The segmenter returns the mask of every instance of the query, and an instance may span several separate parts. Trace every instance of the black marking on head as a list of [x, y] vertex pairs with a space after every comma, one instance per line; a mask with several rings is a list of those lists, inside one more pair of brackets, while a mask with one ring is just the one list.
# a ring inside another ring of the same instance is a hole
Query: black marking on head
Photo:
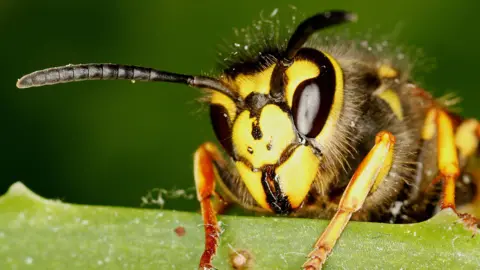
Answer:
[[279, 214], [286, 215], [292, 212], [292, 208], [287, 196], [285, 196], [282, 192], [278, 182], [278, 177], [275, 172], [275, 166], [271, 165], [267, 165], [265, 169], [262, 172], [262, 176], [261, 180], [262, 186], [266, 195], [266, 200], [270, 207], [275, 213]]
[[269, 96], [264, 94], [252, 92], [246, 97], [244, 102], [246, 107], [248, 108], [251, 113], [251, 117], [255, 116], [259, 116], [261, 109], [267, 104], [271, 103], [271, 100]]
[[226, 63], [222, 63], [226, 65], [223, 71], [224, 74], [233, 79], [241, 74], [248, 75], [257, 73], [262, 71], [266, 69], [272, 65], [276, 63], [277, 59], [281, 58], [283, 53], [283, 49], [278, 46], [278, 44], [273, 44], [270, 46], [268, 46], [252, 56], [251, 54], [245, 55], [239, 54], [238, 58], [231, 60]]
[[261, 140], [263, 136], [263, 134], [258, 123], [258, 121], [253, 121], [252, 124], [252, 129], [251, 133], [254, 140]]
[[271, 140], [266, 146], [267, 151], [270, 151], [272, 149], [272, 145]]

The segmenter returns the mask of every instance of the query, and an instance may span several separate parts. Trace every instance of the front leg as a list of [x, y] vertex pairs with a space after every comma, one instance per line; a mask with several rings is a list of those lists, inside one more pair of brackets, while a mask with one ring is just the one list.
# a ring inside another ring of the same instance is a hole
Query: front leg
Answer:
[[224, 204], [218, 205], [220, 204], [214, 205], [211, 198], [216, 197], [219, 201], [224, 202], [215, 192], [215, 183], [218, 178], [218, 171], [217, 173], [214, 163], [222, 167], [226, 167], [226, 163], [223, 159], [220, 153], [214, 144], [208, 142], [201, 145], [194, 154], [194, 175], [196, 186], [197, 198], [201, 206], [201, 211], [204, 223], [205, 235], [205, 247], [199, 263], [199, 269], [213, 269], [212, 260], [216, 252], [221, 229], [219, 228], [216, 216], [220, 209], [223, 209]]
[[391, 133], [383, 131], [377, 134], [375, 145], [361, 163], [352, 177], [342, 196], [336, 213], [325, 230], [315, 244], [314, 249], [308, 256], [308, 261], [302, 265], [305, 270], [315, 270], [321, 268], [350, 219], [353, 213], [359, 210], [362, 206], [366, 198], [371, 191], [376, 189], [388, 173], [392, 165], [395, 139]]

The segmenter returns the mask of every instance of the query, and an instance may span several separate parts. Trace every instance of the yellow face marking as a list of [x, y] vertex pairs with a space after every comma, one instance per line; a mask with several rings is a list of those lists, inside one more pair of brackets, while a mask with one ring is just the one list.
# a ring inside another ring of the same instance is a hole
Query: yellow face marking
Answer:
[[256, 141], [252, 136], [252, 124], [258, 119], [254, 118], [250, 118], [250, 111], [243, 111], [237, 118], [233, 126], [232, 137], [232, 141], [235, 149], [238, 155], [246, 159], [252, 164], [254, 168], [258, 168], [268, 164], [276, 164], [284, 150], [296, 137], [288, 114], [275, 105], [270, 104], [264, 107], [258, 120], [258, 124], [262, 133], [262, 138]]
[[378, 69], [378, 75], [380, 78], [389, 79], [395, 78], [398, 77], [398, 71], [391, 67], [391, 66], [384, 64], [382, 64]]
[[[248, 190], [260, 206], [271, 211], [266, 199], [266, 195], [261, 182], [261, 171], [255, 171], [266, 165], [274, 165], [278, 163], [283, 152], [296, 138], [295, 129], [288, 113], [281, 110], [277, 105], [270, 104], [261, 109], [260, 116], [250, 117], [251, 112], [247, 110], [240, 113], [233, 124], [232, 131], [232, 140], [233, 146], [238, 156], [245, 160], [236, 162], [237, 169]], [[299, 146], [290, 157], [276, 169], [280, 188], [287, 197], [293, 209], [299, 207], [307, 195], [316, 176], [320, 162], [309, 147]], [[333, 103], [324, 127], [315, 140], [322, 142], [331, 139], [343, 106], [343, 71], [335, 59], [325, 53], [332, 64], [336, 78], [336, 86]], [[295, 62], [286, 70], [287, 82], [285, 95], [288, 106], [292, 106], [294, 93], [299, 84], [303, 81], [320, 76], [320, 69], [316, 64], [306, 60], [300, 60]], [[271, 78], [274, 66], [261, 72], [251, 75], [239, 75], [233, 80], [228, 82], [235, 85], [241, 97], [245, 98], [252, 93], [269, 94]], [[252, 134], [252, 127], [257, 125], [261, 132], [260, 138], [254, 138]], [[221, 104], [234, 105], [230, 100], [222, 100]], [[254, 168], [253, 170], [243, 162], [247, 162]]]
[[297, 208], [304, 200], [317, 174], [318, 168], [320, 161], [314, 154], [310, 148], [305, 146], [300, 146], [295, 151], [281, 166], [276, 169], [276, 173], [279, 178], [279, 184], [282, 190], [288, 198], [289, 201], [293, 209]]
[[239, 93], [242, 98], [246, 98], [250, 93], [254, 92], [264, 94], [269, 94], [270, 90], [270, 79], [274, 68], [274, 64], [272, 66], [262, 71], [251, 75], [245, 75], [241, 74], [234, 78], [233, 84], [237, 86]]
[[403, 109], [399, 97], [395, 91], [391, 89], [387, 89], [377, 94], [377, 96], [386, 102], [390, 107], [392, 111], [399, 120], [403, 120], [404, 115], [403, 114]]
[[266, 195], [263, 189], [261, 182], [261, 175], [262, 175], [261, 171], [254, 172], [243, 163], [239, 161], [236, 163], [236, 167], [242, 179], [250, 193], [258, 204], [264, 209], [271, 210], [266, 200]]
[[323, 143], [327, 140], [332, 138], [334, 131], [339, 119], [343, 105], [344, 93], [344, 88], [343, 72], [340, 66], [336, 60], [328, 54], [324, 53], [328, 58], [332, 64], [334, 68], [335, 73], [336, 77], [336, 86], [333, 103], [324, 127], [316, 138], [317, 142]]
[[233, 121], [236, 115], [236, 110], [237, 110], [235, 102], [232, 100], [227, 96], [221, 93], [215, 91], [215, 92], [212, 93], [210, 103], [213, 104], [217, 104], [223, 106], [227, 110], [230, 120]]
[[463, 158], [467, 158], [476, 152], [479, 143], [478, 139], [476, 135], [476, 129], [479, 123], [476, 119], [470, 119], [463, 122], [457, 129], [455, 136], [455, 144], [459, 150], [460, 154]]
[[294, 93], [299, 84], [306, 80], [317, 77], [320, 73], [318, 66], [311, 62], [304, 60], [299, 61], [295, 61], [292, 66], [289, 67], [286, 71], [286, 75], [288, 79], [288, 83], [286, 86], [286, 97], [289, 107], [292, 107]]

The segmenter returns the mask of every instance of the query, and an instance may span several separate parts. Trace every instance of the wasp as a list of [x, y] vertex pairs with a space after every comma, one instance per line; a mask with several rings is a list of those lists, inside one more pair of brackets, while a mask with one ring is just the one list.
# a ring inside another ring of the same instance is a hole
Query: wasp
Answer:
[[[356, 20], [356, 14], [335, 10], [316, 14], [301, 22], [286, 43], [264, 48], [229, 63], [218, 77], [184, 75], [139, 66], [112, 64], [85, 64], [56, 67], [34, 72], [18, 80], [17, 87], [24, 88], [87, 80], [126, 80], [179, 83], [206, 90], [212, 126], [222, 150], [210, 142], [202, 144], [194, 153], [194, 177], [205, 230], [205, 246], [199, 265], [201, 269], [213, 268], [212, 261], [217, 249], [220, 233], [216, 215], [222, 212], [226, 205], [235, 203], [254, 211], [299, 217], [328, 218], [330, 223], [318, 239], [303, 265], [303, 269], [320, 269], [350, 220], [398, 223], [418, 222], [428, 219], [441, 209], [467, 209], [480, 200], [478, 180], [480, 176], [478, 168], [480, 125], [476, 119], [465, 119], [449, 110], [448, 106], [412, 81], [409, 70], [384, 57], [350, 42], [345, 44], [325, 44], [309, 37], [320, 30]], [[465, 220], [477, 222], [470, 214], [458, 214]]]

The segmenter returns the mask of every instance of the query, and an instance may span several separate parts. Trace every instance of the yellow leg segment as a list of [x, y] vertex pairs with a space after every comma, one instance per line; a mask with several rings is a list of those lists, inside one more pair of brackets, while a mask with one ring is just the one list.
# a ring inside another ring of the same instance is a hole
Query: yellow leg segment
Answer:
[[471, 229], [474, 234], [476, 233], [476, 228], [480, 221], [471, 215], [456, 212], [455, 195], [456, 181], [460, 174], [459, 159], [459, 155], [465, 159], [476, 153], [480, 136], [480, 126], [477, 120], [472, 119], [463, 121], [457, 128], [455, 133], [452, 120], [448, 113], [437, 107], [432, 107], [427, 114], [423, 131], [422, 136], [424, 140], [428, 140], [432, 139], [435, 133], [437, 134], [437, 160], [439, 172], [438, 176], [434, 180], [432, 185], [443, 179], [443, 184], [441, 209], [449, 208], [454, 210], [467, 228]]
[[422, 136], [424, 140], [431, 140], [436, 132], [437, 136], [437, 159], [439, 174], [434, 181], [434, 183], [443, 179], [442, 203], [440, 208], [451, 208], [455, 210], [455, 182], [460, 173], [457, 149], [453, 125], [451, 118], [446, 112], [438, 108], [434, 107], [429, 110], [426, 117]]
[[303, 268], [307, 270], [321, 269], [321, 268], [350, 219], [352, 214], [361, 208], [370, 191], [382, 181], [388, 173], [392, 165], [395, 140], [394, 136], [390, 132], [383, 131], [376, 135], [376, 143], [361, 163], [352, 177], [342, 196], [336, 213], [325, 230], [315, 244], [314, 249], [308, 256], [308, 260], [303, 264]]
[[201, 211], [204, 223], [205, 235], [205, 248], [200, 260], [199, 269], [213, 269], [212, 260], [217, 248], [220, 232], [216, 216], [217, 212], [220, 208], [212, 203], [212, 197], [219, 197], [215, 192], [215, 182], [218, 176], [213, 162], [224, 166], [225, 162], [215, 145], [211, 143], [205, 143], [198, 148], [194, 155], [194, 175], [196, 186], [198, 200], [201, 206]]
[[440, 175], [443, 179], [443, 198], [441, 208], [450, 208], [455, 209], [455, 182], [460, 173], [457, 150], [455, 143], [455, 137], [452, 122], [449, 116], [443, 110], [437, 110], [437, 118], [436, 120], [438, 129], [437, 138], [438, 164]]

